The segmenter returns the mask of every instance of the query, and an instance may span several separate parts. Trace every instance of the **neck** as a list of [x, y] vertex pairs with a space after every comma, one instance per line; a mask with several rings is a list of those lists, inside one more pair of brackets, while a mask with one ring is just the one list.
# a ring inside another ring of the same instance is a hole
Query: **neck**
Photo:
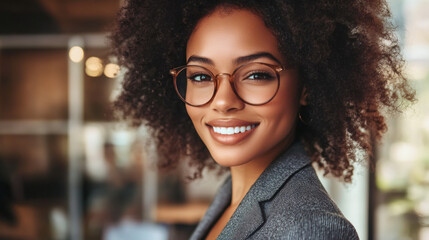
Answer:
[[237, 206], [241, 201], [244, 197], [250, 188], [256, 181], [262, 173], [271, 162], [269, 161], [257, 162], [259, 163], [252, 162], [238, 166], [231, 167], [232, 192], [231, 202], [231, 206]]
[[244, 164], [237, 166], [230, 167], [231, 172], [232, 190], [231, 203], [230, 207], [237, 207], [251, 187], [256, 181], [262, 173], [270, 164], [274, 159], [292, 144], [294, 137], [292, 137], [287, 139], [283, 142], [272, 149], [263, 157], [256, 159], [254, 159]]

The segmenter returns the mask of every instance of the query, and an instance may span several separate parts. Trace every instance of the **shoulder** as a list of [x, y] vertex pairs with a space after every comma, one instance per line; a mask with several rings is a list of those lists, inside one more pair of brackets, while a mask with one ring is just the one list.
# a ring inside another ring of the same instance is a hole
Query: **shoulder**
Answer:
[[290, 178], [284, 184], [278, 191], [274, 198], [272, 200], [273, 204], [279, 208], [278, 210], [291, 210], [298, 211], [316, 210], [332, 212], [342, 215], [340, 211], [327, 192], [321, 183], [314, 169], [310, 164], [297, 172]]
[[332, 240], [359, 239], [356, 231], [353, 226], [344, 216], [331, 212], [309, 210], [307, 211], [293, 211], [287, 214], [283, 214], [283, 216], [278, 216], [274, 219], [276, 223], [272, 225], [276, 231], [271, 232], [272, 238], [279, 239], [317, 239], [321, 240], [326, 239]]
[[275, 215], [280, 212], [303, 211], [313, 210], [316, 211], [324, 211], [336, 213], [342, 215], [339, 209], [330, 197], [320, 181], [313, 167], [309, 164], [295, 172], [278, 188], [276, 193], [267, 201], [263, 203], [267, 206], [265, 209], [268, 214], [268, 216]]
[[258, 235], [272, 239], [359, 239], [355, 229], [351, 223], [344, 217], [336, 205], [331, 199], [320, 182], [311, 164], [297, 172], [284, 184], [270, 201], [263, 203], [266, 215], [266, 221]]

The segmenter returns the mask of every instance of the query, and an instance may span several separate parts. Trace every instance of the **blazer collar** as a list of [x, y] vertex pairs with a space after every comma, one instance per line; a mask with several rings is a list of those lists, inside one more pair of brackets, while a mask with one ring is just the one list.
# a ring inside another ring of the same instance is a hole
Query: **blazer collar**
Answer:
[[[311, 161], [307, 155], [301, 142], [296, 142], [269, 165], [259, 177], [249, 190], [220, 234], [217, 239], [245, 239], [261, 226], [265, 221], [264, 213], [259, 202], [270, 200], [281, 188], [290, 177], [301, 169], [311, 164]], [[207, 212], [195, 231], [191, 239], [200, 239], [204, 237], [212, 226], [217, 220], [229, 204], [231, 199], [232, 190], [230, 177], [228, 177], [222, 185]]]
[[224, 182], [218, 191], [215, 197], [210, 206], [206, 212], [202, 220], [201, 220], [189, 240], [196, 240], [203, 239], [211, 228], [213, 224], [214, 224], [230, 203], [231, 199], [232, 192], [232, 188], [231, 177], [229, 176]]

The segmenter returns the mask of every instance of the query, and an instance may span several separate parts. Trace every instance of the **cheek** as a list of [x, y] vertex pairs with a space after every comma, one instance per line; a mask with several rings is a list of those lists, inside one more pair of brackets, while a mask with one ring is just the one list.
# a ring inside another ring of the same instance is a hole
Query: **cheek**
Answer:
[[193, 123], [195, 118], [196, 120], [197, 114], [198, 116], [198, 111], [196, 111], [196, 109], [187, 105], [186, 106], [186, 110], [188, 115], [192, 121]]
[[[291, 132], [294, 127], [297, 114], [298, 108], [294, 100], [293, 105], [289, 98], [289, 102], [284, 101], [277, 103], [273, 101], [273, 105], [268, 108], [264, 109], [264, 111], [259, 113], [264, 116], [262, 117], [265, 121], [266, 131], [271, 132], [271, 138], [278, 135], [287, 135]], [[286, 99], [281, 99], [284, 100]]]
[[194, 127], [199, 135], [202, 127], [201, 125], [203, 114], [204, 114], [203, 107], [194, 107], [187, 105], [186, 106], [186, 110], [188, 115], [193, 123]]
[[283, 123], [288, 122], [295, 119], [300, 105], [299, 100], [299, 95], [298, 93], [299, 89], [296, 83], [295, 82], [281, 87], [276, 95], [273, 100], [266, 105], [265, 108], [261, 108], [261, 115], [267, 119], [271, 119], [275, 121], [272, 122], [279, 124], [278, 120]]

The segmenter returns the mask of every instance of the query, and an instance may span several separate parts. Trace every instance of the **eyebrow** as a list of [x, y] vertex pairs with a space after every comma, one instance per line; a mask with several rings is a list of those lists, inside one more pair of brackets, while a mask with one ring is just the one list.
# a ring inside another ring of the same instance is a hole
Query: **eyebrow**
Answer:
[[[233, 61], [235, 65], [237, 65], [252, 61], [261, 58], [268, 58], [276, 62], [281, 65], [280, 61], [276, 58], [270, 53], [266, 52], [260, 52], [249, 55], [238, 57]], [[190, 62], [197, 62], [212, 65], [214, 65], [214, 63], [211, 59], [204, 57], [195, 55], [191, 55], [187, 61], [187, 65]]]
[[268, 58], [276, 62], [281, 65], [280, 61], [276, 58], [270, 53], [266, 52], [259, 52], [257, 53], [245, 56], [240, 57], [235, 60], [234, 63], [237, 65], [255, 60], [261, 58]]
[[195, 55], [191, 55], [193, 56], [190, 56], [187, 62], [187, 64], [190, 62], [196, 62], [203, 63], [211, 65], [214, 65], [214, 62], [210, 59], [208, 58]]

